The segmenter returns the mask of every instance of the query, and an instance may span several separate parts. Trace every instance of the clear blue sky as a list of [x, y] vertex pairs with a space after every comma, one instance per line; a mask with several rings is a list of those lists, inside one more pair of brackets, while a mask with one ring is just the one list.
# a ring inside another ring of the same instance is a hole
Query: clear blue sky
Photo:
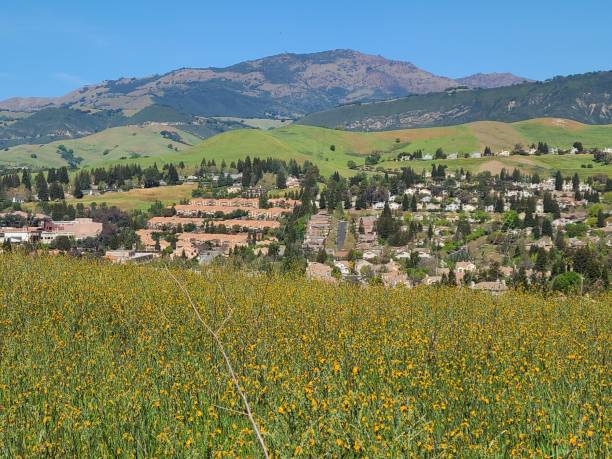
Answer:
[[16, 96], [53, 96], [63, 94], [84, 84], [126, 76], [144, 76], [183, 67], [225, 66], [245, 60], [285, 52], [310, 52], [340, 48], [348, 48], [410, 62], [436, 74], [457, 77], [478, 72], [507, 71], [533, 79], [545, 79], [555, 75], [612, 69], [612, 1], [604, 0], [425, 1], [321, 0], [290, 1], [242, 0], [217, 1], [197, 0], [166, 1], [148, 0], [3, 0], [0, 12], [0, 99]]

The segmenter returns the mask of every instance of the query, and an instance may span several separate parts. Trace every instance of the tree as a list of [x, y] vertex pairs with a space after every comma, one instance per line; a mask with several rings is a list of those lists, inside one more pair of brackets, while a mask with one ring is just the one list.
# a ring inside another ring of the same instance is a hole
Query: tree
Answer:
[[387, 240], [396, 230], [396, 224], [395, 220], [392, 215], [390, 207], [388, 202], [386, 202], [382, 213], [376, 223], [376, 228], [379, 235], [383, 240]]
[[160, 173], [156, 165], [144, 169], [143, 176], [143, 183], [145, 188], [151, 188], [159, 186], [160, 177]]
[[327, 253], [323, 247], [321, 247], [317, 254], [316, 261], [319, 263], [325, 263], [327, 260]]
[[558, 191], [562, 191], [563, 189], [563, 183], [564, 181], [562, 175], [560, 171], [557, 171], [556, 175], [555, 176], [555, 189]]
[[361, 218], [360, 217], [358, 230], [359, 234], [365, 234], [365, 228], [363, 223], [363, 219]]
[[418, 208], [418, 204], [416, 195], [413, 195], [412, 198], [410, 206], [410, 210], [413, 212], [416, 212]]
[[330, 144], [330, 151], [335, 152], [336, 150], [336, 146], [332, 144], [331, 146]]
[[572, 178], [572, 182], [573, 190], [574, 191], [576, 192], [579, 191], [580, 180], [578, 175], [579, 174], [575, 173]]
[[284, 169], [280, 169], [277, 174], [276, 177], [276, 188], [281, 189], [286, 189], [287, 187], [287, 183], [286, 179], [287, 179]]
[[545, 218], [542, 223], [542, 229], [541, 234], [544, 236], [548, 236], [552, 238], [553, 234], [553, 230], [551, 221], [547, 218]]
[[36, 177], [35, 182], [36, 190], [38, 197], [40, 201], [49, 201], [49, 194], [47, 182], [42, 172], [40, 172]]
[[72, 243], [69, 237], [67, 236], [59, 236], [54, 240], [53, 244], [53, 248], [54, 246], [57, 250], [64, 251], [69, 251], [72, 247]]
[[319, 201], [319, 208], [322, 209], [326, 209], [326, 202], [325, 193], [321, 193]]
[[604, 228], [606, 225], [606, 218], [601, 208], [598, 210], [597, 217], [597, 227], [600, 228]]
[[540, 247], [537, 254], [535, 265], [535, 270], [541, 273], [547, 272], [546, 271], [546, 270], [548, 263], [548, 256], [546, 251], [544, 248]]
[[502, 197], [500, 196], [498, 196], [495, 202], [494, 209], [495, 212], [498, 213], [503, 213], [504, 211], [504, 201]]
[[483, 156], [492, 156], [492, 151], [490, 147], [488, 146], [486, 146], [484, 150]]
[[83, 197], [83, 193], [81, 187], [80, 180], [76, 179], [75, 182], [74, 186], [73, 195], [76, 199], [80, 199]]
[[410, 209], [410, 200], [407, 194], [404, 194], [402, 200], [402, 210], [405, 211], [409, 211]]
[[582, 277], [578, 273], [571, 271], [557, 275], [553, 281], [552, 288], [555, 291], [560, 291], [567, 294], [572, 293], [579, 293], [583, 282]]
[[573, 147], [579, 152], [583, 152], [584, 150], [584, 148], [582, 142], [576, 141], [578, 142], [574, 142]]
[[453, 286], [455, 286], [457, 283], [456, 276], [454, 271], [452, 268], [449, 270], [448, 279], [448, 285]]
[[31, 191], [32, 187], [31, 176], [30, 172], [26, 169], [24, 169], [22, 176], [22, 180], [21, 178], [22, 183], [27, 190]]
[[64, 192], [62, 186], [56, 181], [52, 183], [51, 184], [49, 188], [49, 196], [50, 200], [63, 200], [65, 196], [64, 197]]
[[63, 184], [68, 184], [69, 182], [69, 178], [68, 171], [66, 166], [62, 166], [58, 171], [56, 176], [57, 180], [58, 181]]
[[166, 180], [169, 185], [175, 185], [179, 183], [179, 176], [177, 171], [174, 165], [171, 163], [168, 167], [167, 173], [166, 176]]

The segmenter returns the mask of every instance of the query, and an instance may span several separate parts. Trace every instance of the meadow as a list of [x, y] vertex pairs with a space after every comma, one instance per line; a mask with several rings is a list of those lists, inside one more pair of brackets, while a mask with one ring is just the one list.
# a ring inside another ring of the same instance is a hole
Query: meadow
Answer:
[[71, 198], [66, 200], [68, 204], [76, 205], [77, 203], [81, 203], [87, 206], [94, 202], [98, 204], [105, 203], [109, 206], [115, 206], [123, 210], [146, 210], [153, 204], [158, 201], [167, 206], [178, 204], [183, 200], [188, 200], [192, 198], [192, 192], [197, 186], [191, 183], [186, 183], [181, 185], [150, 188], [135, 188], [125, 192], [112, 193], [108, 193], [98, 196], [85, 196], [80, 199]]
[[207, 270], [201, 273], [150, 266], [117, 266], [97, 261], [46, 256], [3, 254], [0, 261], [0, 455], [7, 457], [257, 457], [262, 455], [239, 392], [229, 376], [221, 351], [197, 317], [179, 285], [187, 290], [206, 324], [215, 330], [237, 376], [239, 389], [245, 394], [271, 457], [610, 457], [611, 451], [610, 343], [612, 339], [611, 293], [595, 298], [550, 298], [514, 291], [499, 297], [444, 288], [392, 289], [321, 284], [296, 277], [260, 276], [242, 272]]

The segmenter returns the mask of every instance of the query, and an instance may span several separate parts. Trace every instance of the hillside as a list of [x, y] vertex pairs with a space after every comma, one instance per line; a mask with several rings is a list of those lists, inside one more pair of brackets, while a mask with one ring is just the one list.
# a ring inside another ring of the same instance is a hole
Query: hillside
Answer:
[[203, 139], [228, 130], [248, 127], [246, 124], [233, 120], [195, 118], [179, 112], [171, 107], [155, 104], [147, 107], [130, 116], [125, 116], [118, 110], [102, 110], [102, 111], [74, 109], [64, 107], [58, 108], [46, 108], [31, 114], [18, 113], [18, 117], [11, 118], [9, 111], [5, 116], [9, 121], [0, 122], [0, 149], [22, 144], [43, 144], [61, 140], [76, 139], [97, 133], [113, 127], [137, 125], [162, 122], [180, 126], [182, 130], [187, 131]]
[[[247, 155], [280, 157], [284, 159], [309, 160], [317, 164], [325, 174], [337, 170], [349, 173], [347, 162], [351, 160], [363, 165], [365, 156], [375, 151], [383, 151], [383, 158], [395, 158], [400, 151], [410, 152], [420, 149], [432, 154], [440, 147], [447, 152], [465, 152], [482, 151], [486, 145], [496, 150], [511, 149], [517, 144], [529, 145], [543, 140], [551, 146], [568, 148], [577, 140], [589, 147], [605, 147], [612, 144], [612, 126], [590, 126], [559, 119], [542, 119], [509, 124], [494, 122], [479, 122], [456, 126], [377, 132], [352, 132], [297, 125], [265, 131], [251, 130], [240, 130], [224, 133], [206, 140], [184, 154], [197, 160], [203, 158], [229, 161], [243, 158]], [[593, 162], [583, 155], [570, 169], [585, 172], [579, 164]], [[471, 160], [457, 160], [457, 164], [465, 164], [468, 169]], [[403, 163], [394, 163], [392, 167], [399, 167]], [[507, 161], [519, 161], [514, 156]], [[562, 163], [567, 158], [557, 157]], [[427, 161], [418, 163], [427, 167]], [[482, 162], [491, 161], [485, 157]]]
[[[231, 380], [219, 348], [193, 313], [195, 307], [206, 324], [218, 331], [219, 339], [273, 457], [291, 456], [303, 450], [316, 457], [366, 455], [370, 457], [426, 457], [438, 447], [450, 452], [470, 451], [481, 457], [503, 457], [511, 450], [524, 457], [537, 450], [550, 457], [568, 457], [579, 447], [584, 456], [604, 457], [607, 446], [606, 408], [612, 402], [607, 384], [611, 322], [610, 293], [595, 298], [553, 297], [514, 292], [496, 298], [467, 290], [428, 287], [409, 290], [322, 284], [297, 277], [259, 276], [243, 272], [167, 270], [132, 265], [120, 266], [62, 256], [25, 256], [0, 254], [0, 353], [0, 426], [0, 445], [6, 456], [104, 457], [128, 454], [163, 457], [257, 457], [260, 453], [241, 398]], [[179, 285], [188, 291], [195, 305], [191, 307]]]
[[[458, 85], [457, 81], [427, 72], [408, 62], [395, 61], [350, 50], [334, 50], [309, 54], [283, 54], [240, 63], [226, 68], [185, 68], [145, 78], [124, 78], [84, 87], [59, 98], [16, 98], [0, 102], [0, 109], [32, 111], [50, 107], [103, 110], [120, 110], [130, 115], [154, 104], [169, 106], [181, 113], [200, 116], [226, 116], [256, 118], [294, 117], [359, 100], [374, 100], [440, 91]], [[512, 84], [523, 79], [514, 76], [501, 78], [494, 73], [487, 81], [488, 86]], [[472, 79], [460, 83], [472, 87]]]
[[[115, 163], [128, 160], [133, 161], [164, 157], [166, 155], [172, 156], [176, 154], [175, 147], [179, 152], [187, 150], [201, 142], [200, 138], [173, 126], [153, 125], [144, 126], [128, 126], [111, 128], [95, 134], [72, 140], [63, 140], [41, 145], [21, 145], [10, 148], [6, 151], [0, 151], [0, 165], [43, 167], [60, 167], [68, 164], [58, 151], [58, 146], [63, 145], [68, 149], [74, 150], [74, 156], [82, 158], [80, 166]], [[161, 136], [162, 131], [174, 132], [179, 136], [181, 141], [175, 141]], [[169, 149], [167, 145], [173, 145], [173, 150]]]
[[[196, 166], [203, 158], [230, 161], [244, 159], [247, 155], [265, 157], [269, 156], [288, 160], [292, 158], [301, 162], [307, 160], [315, 162], [326, 175], [338, 170], [350, 174], [347, 164], [348, 160], [362, 165], [366, 156], [374, 151], [381, 151], [384, 159], [393, 159], [401, 152], [410, 152], [420, 149], [432, 155], [439, 147], [448, 153], [482, 151], [486, 145], [496, 150], [511, 149], [517, 144], [529, 145], [542, 140], [555, 147], [569, 148], [576, 140], [582, 142], [587, 148], [612, 146], [612, 126], [592, 126], [561, 119], [539, 119], [516, 123], [478, 122], [455, 126], [374, 132], [359, 132], [335, 130], [301, 125], [291, 125], [268, 130], [248, 129], [233, 130], [202, 140], [175, 127], [157, 125], [117, 127], [76, 140], [59, 141], [46, 145], [22, 145], [0, 152], [0, 165], [28, 165], [36, 167], [52, 166], [56, 167], [67, 164], [56, 149], [61, 143], [74, 151], [74, 155], [83, 158], [80, 167], [125, 162], [137, 162], [145, 164], [182, 161]], [[567, 157], [555, 157], [563, 164], [572, 165], [569, 169], [584, 173], [593, 173], [595, 169], [582, 169], [581, 164], [593, 163], [588, 156], [582, 155], [572, 160]], [[511, 157], [502, 159], [507, 162], [516, 162], [523, 167], [542, 167], [542, 158]], [[459, 159], [452, 163], [476, 171], [493, 158], [485, 158], [478, 160]], [[163, 130], [176, 131], [184, 142], [173, 142], [161, 136]], [[388, 167], [400, 167], [406, 163], [384, 163]], [[417, 163], [414, 167], [428, 167], [425, 161]], [[179, 150], [168, 149], [169, 142]]]
[[350, 130], [387, 130], [404, 128], [449, 125], [485, 120], [511, 122], [534, 118], [549, 117], [565, 118], [589, 124], [608, 124], [612, 122], [612, 71], [563, 77], [558, 77], [545, 82], [529, 83], [499, 88], [475, 90], [457, 90], [414, 96], [387, 101], [348, 105], [304, 117], [298, 123], [333, 128], [339, 127]]

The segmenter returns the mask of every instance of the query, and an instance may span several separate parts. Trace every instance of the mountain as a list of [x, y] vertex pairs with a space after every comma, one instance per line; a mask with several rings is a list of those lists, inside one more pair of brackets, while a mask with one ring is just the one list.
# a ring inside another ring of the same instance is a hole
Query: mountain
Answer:
[[534, 118], [552, 117], [569, 119], [589, 124], [612, 124], [612, 71], [607, 71], [564, 77], [557, 77], [549, 81], [522, 84], [498, 88], [473, 90], [455, 89], [437, 93], [418, 95], [387, 101], [347, 105], [338, 108], [309, 115], [300, 120], [300, 124], [355, 130], [387, 130], [414, 127], [422, 127], [452, 125], [482, 120], [512, 122]]
[[160, 75], [143, 78], [124, 78], [84, 87], [59, 98], [15, 98], [0, 102], [0, 109], [18, 111], [35, 111], [40, 109], [61, 107], [77, 109], [122, 110], [127, 116], [154, 104], [170, 107], [185, 115], [210, 117], [227, 116], [257, 118], [295, 118], [310, 113], [357, 101], [379, 100], [440, 91], [459, 85], [483, 85], [487, 87], [513, 84], [521, 79], [513, 76], [481, 75], [457, 81], [421, 70], [411, 63], [391, 60], [350, 50], [334, 50], [310, 54], [283, 54], [241, 63], [225, 68], [184, 68]]
[[478, 88], [488, 89], [509, 86], [531, 82], [533, 82], [533, 80], [518, 77], [510, 73], [492, 73], [488, 74], [479, 73], [454, 80], [460, 85], [475, 89]]

